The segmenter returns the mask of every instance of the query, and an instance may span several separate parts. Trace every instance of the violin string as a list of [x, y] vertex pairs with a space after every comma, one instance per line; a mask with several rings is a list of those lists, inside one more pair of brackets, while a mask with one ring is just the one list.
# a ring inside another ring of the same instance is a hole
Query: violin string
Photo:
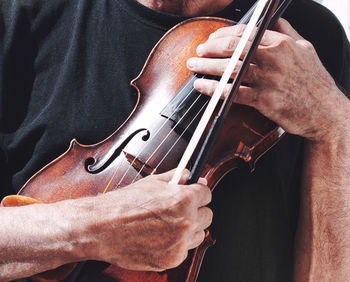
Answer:
[[[171, 114], [158, 129], [149, 141], [153, 140], [168, 121], [176, 112], [179, 108], [189, 96], [191, 94], [192, 90], [191, 88], [191, 90], [181, 102], [174, 110]], [[145, 148], [147, 145], [146, 143], [144, 146], [140, 148], [132, 162], [129, 164], [128, 168], [121, 178], [117, 185], [112, 189], [114, 190], [121, 186], [120, 185], [126, 176], [129, 169], [134, 166], [133, 165], [137, 159], [138, 157]], [[120, 162], [118, 166], [115, 170], [103, 193], [106, 193], [109, 188], [110, 184], [111, 184], [113, 179], [114, 179], [122, 164], [122, 162]], [[178, 94], [181, 94], [190, 83], [196, 78], [196, 74], [193, 74], [195, 75], [191, 77], [180, 91]]]
[[[140, 154], [144, 149], [147, 145], [147, 142], [139, 151], [136, 156], [130, 164], [127, 170], [124, 174], [119, 182], [114, 189], [118, 188], [125, 177], [129, 169], [133, 166], [135, 162], [138, 158]], [[153, 174], [174, 147], [175, 145], [181, 138], [186, 131], [188, 127], [186, 127], [186, 129], [182, 132], [180, 136], [168, 151], [165, 156], [164, 156], [160, 162], [152, 172], [151, 174]], [[164, 139], [161, 143], [143, 165], [141, 169], [140, 169], [132, 182], [133, 183], [140, 174], [147, 163], [150, 159], [165, 141]], [[176, 108], [174, 111], [167, 119], [163, 124], [151, 138], [149, 141], [153, 140], [158, 134], [160, 131], [170, 119], [177, 110]], [[118, 169], [117, 167], [115, 171], [110, 182], [107, 187], [105, 191], [106, 192], [110, 183], [111, 183], [121, 165], [121, 163], [120, 162]], [[195, 78], [196, 78], [196, 73], [188, 82], [183, 88], [180, 92], [184, 90], [187, 85]], [[166, 139], [179, 123], [179, 121], [174, 128], [168, 134], [165, 139]], [[191, 107], [196, 103], [197, 99], [196, 100], [191, 106]], [[192, 86], [192, 88], [188, 95], [192, 92], [193, 88]], [[182, 104], [182, 103], [188, 96], [181, 102], [181, 103], [178, 107]], [[202, 110], [202, 108], [208, 103], [204, 103], [206, 104], [201, 108], [200, 113]], [[188, 113], [186, 112], [185, 114], [180, 120]], [[244, 17], [243, 17], [241, 21], [240, 20], [241, 23]], [[193, 121], [193, 119], [190, 123], [190, 125]], [[196, 117], [199, 114], [197, 113]]]
[[[175, 125], [168, 133], [165, 137], [153, 152], [150, 157], [146, 160], [141, 168], [142, 169], [139, 169], [135, 177], [130, 184], [134, 183], [136, 179], [140, 174], [145, 167], [145, 166], [154, 155], [160, 148], [161, 146], [167, 139], [180, 123], [197, 101], [198, 101], [200, 97], [199, 95], [196, 99], [189, 108], [190, 109], [187, 109], [183, 116], [179, 119]], [[124, 173], [123, 177], [125, 177], [128, 171], [132, 166], [133, 162], [128, 168], [126, 172]], [[188, 95], [189, 95], [193, 92], [194, 88], [192, 88]], [[121, 180], [118, 184], [118, 185], [121, 183], [122, 179]], [[136, 157], [133, 159], [135, 160], [138, 158]], [[158, 132], [160, 131], [159, 129]]]
[[[150, 141], [157, 137], [157, 136], [160, 131], [177, 111], [182, 105], [192, 92], [194, 88], [192, 87], [188, 94], [185, 97], [181, 102], [173, 111], [160, 127], [157, 130], [154, 134], [149, 141]], [[113, 190], [119, 187], [122, 182], [126, 176], [128, 171], [134, 164], [137, 159], [147, 145], [146, 143], [144, 146], [140, 148], [132, 162], [130, 164], [127, 170], [123, 175], [121, 179], [118, 183], [113, 189]], [[121, 167], [122, 163], [121, 161], [115, 170], [103, 193], [107, 192], [112, 182], [112, 181]], [[179, 92], [177, 95], [181, 94], [186, 88], [189, 85], [193, 82], [193, 80], [197, 79], [197, 74], [195, 73], [187, 82]]]
[[[160, 148], [166, 141], [171, 134], [172, 133], [174, 132], [176, 127], [180, 124], [182, 119], [188, 114], [191, 109], [199, 99], [200, 97], [199, 95], [196, 99], [187, 110], [184, 114], [179, 120], [176, 124], [169, 132], [166, 136], [157, 147], [144, 163], [130, 184], [133, 184], [136, 180], [137, 178], [145, 167], [146, 165], [156, 153]], [[179, 140], [187, 130], [192, 123], [198, 115], [201, 110], [205, 107], [208, 102], [208, 100], [202, 107], [198, 113], [196, 114], [195, 118], [191, 120], [190, 124], [186, 127], [178, 138], [175, 143], [177, 143]], [[174, 143], [173, 146], [168, 150], [169, 151], [165, 154], [168, 155], [172, 149], [175, 145]], [[152, 175], [154, 172], [153, 170]]]
[[187, 126], [181, 134], [170, 148], [168, 151], [160, 161], [156, 167], [154, 169], [151, 174], [152, 175], [156, 172], [159, 167], [163, 162], [168, 155], [178, 142], [186, 132], [190, 126], [191, 126], [194, 121], [203, 110], [206, 105], [207, 105], [209, 101], [206, 101], [205, 104], [203, 104], [201, 108], [197, 113], [195, 116]]
[[[133, 168], [135, 163], [138, 159], [141, 153], [147, 146], [149, 142], [157, 137], [160, 131], [167, 123], [182, 104], [192, 92], [194, 89], [192, 85], [191, 88], [185, 99], [182, 100], [180, 104], [158, 129], [154, 135], [151, 138], [145, 145], [141, 147], [136, 155], [132, 161], [133, 162], [129, 162], [129, 166], [128, 167], [123, 175], [120, 180], [114, 188], [115, 189], [119, 188], [121, 184], [125, 178], [130, 169]], [[175, 125], [169, 132], [162, 142], [161, 142], [148, 159], [144, 162], [141, 168], [137, 173], [133, 180], [130, 184], [134, 183], [136, 179], [141, 173], [144, 168], [149, 161], [165, 142], [166, 140], [171, 134], [179, 124], [184, 117], [186, 116], [189, 111], [198, 100], [200, 96], [199, 95], [195, 101], [180, 119]], [[111, 183], [114, 178], [115, 178], [116, 174], [121, 166], [121, 161], [113, 174], [111, 179], [108, 184], [104, 192], [104, 193], [108, 190]], [[197, 78], [196, 74], [194, 74], [189, 80], [186, 84], [177, 95], [187, 87], [187, 85], [193, 81], [193, 79]]]

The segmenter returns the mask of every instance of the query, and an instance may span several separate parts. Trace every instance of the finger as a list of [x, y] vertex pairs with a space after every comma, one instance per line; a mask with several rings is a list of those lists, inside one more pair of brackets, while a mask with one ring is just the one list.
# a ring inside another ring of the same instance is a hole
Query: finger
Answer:
[[[217, 87], [219, 82], [215, 80], [200, 78], [201, 79], [197, 79], [194, 83], [193, 86], [196, 90], [205, 95], [212, 96], [214, 92]], [[229, 94], [230, 90], [230, 84], [229, 84], [227, 85], [226, 85], [223, 92], [221, 96], [221, 99], [223, 99]]]
[[[173, 169], [167, 172], [155, 175], [159, 181], [169, 182], [172, 178], [174, 174], [176, 169]], [[187, 180], [190, 172], [188, 172], [190, 171], [186, 169], [182, 172], [180, 182], [179, 184], [184, 184]]]
[[[230, 59], [223, 58], [219, 59], [213, 58], [204, 58], [192, 57], [194, 58], [190, 58], [187, 62], [187, 67], [192, 71], [197, 73], [206, 74], [217, 76], [222, 76], [226, 69], [229, 63]], [[239, 68], [241, 67], [242, 63], [241, 61], [238, 61], [233, 73], [232, 72], [231, 78], [233, 78], [236, 74]]]
[[286, 106], [287, 101], [286, 101], [285, 97], [281, 96], [279, 92], [274, 91], [274, 89], [269, 89], [267, 92], [263, 89], [247, 87], [240, 87], [238, 94], [235, 98], [234, 102], [237, 103], [247, 105], [252, 107], [259, 111], [263, 115], [283, 127], [283, 119], [289, 112]]
[[[212, 75], [221, 77], [226, 69], [230, 59], [225, 59], [203, 58], [190, 58], [187, 62], [188, 68], [194, 72], [204, 74]], [[259, 71], [258, 66], [254, 64], [250, 64], [250, 65], [243, 79], [243, 82], [251, 84], [254, 83], [257, 78], [257, 75]], [[239, 61], [236, 66], [233, 73], [232, 72], [231, 78], [235, 77], [239, 69], [242, 65], [242, 61]]]
[[200, 177], [197, 182], [199, 184], [201, 184], [207, 186], [208, 182], [207, 179]]
[[195, 233], [189, 244], [188, 249], [192, 249], [198, 247], [203, 241], [205, 237], [205, 232], [203, 231], [199, 231]]
[[187, 181], [190, 174], [190, 171], [187, 169], [186, 169], [182, 172], [181, 177], [178, 184], [182, 185], [186, 184]]
[[276, 23], [274, 26], [274, 29], [279, 32], [289, 36], [293, 38], [295, 40], [302, 40], [304, 39], [290, 24], [287, 20], [280, 18]]
[[279, 19], [275, 26], [276, 30], [294, 39], [296, 42], [298, 44], [305, 48], [315, 51], [314, 48], [311, 43], [303, 38], [290, 24], [287, 20], [283, 19]]
[[202, 207], [198, 209], [198, 218], [197, 220], [199, 224], [198, 225], [196, 229], [196, 232], [203, 230], [207, 228], [211, 225], [213, 217], [213, 213], [211, 209], [207, 207]]
[[235, 98], [234, 102], [240, 104], [250, 106], [256, 108], [259, 101], [259, 94], [257, 90], [253, 88], [244, 86], [240, 86], [237, 96]]
[[[241, 38], [245, 30], [246, 26], [247, 25], [234, 25], [236, 26], [224, 27], [219, 29], [210, 35], [209, 38], [210, 40], [215, 39], [217, 40], [226, 38], [230, 38], [234, 37], [238, 44], [239, 39]], [[264, 34], [259, 45], [266, 46], [271, 44], [272, 40], [271, 36], [275, 36], [273, 38], [273, 40], [278, 32], [267, 30]], [[252, 42], [255, 35], [257, 29], [255, 29], [253, 33], [250, 36], [249, 41]]]
[[[255, 88], [250, 87], [241, 85], [237, 94], [233, 101], [236, 103], [241, 104], [253, 107], [260, 111], [258, 107], [259, 99], [259, 91]], [[218, 84], [218, 81], [206, 79], [197, 79], [194, 84], [194, 88], [198, 91], [205, 95], [212, 96]], [[229, 93], [231, 84], [227, 84], [225, 88], [223, 94], [221, 98], [225, 98]]]
[[[199, 45], [197, 48], [197, 55], [200, 57], [218, 57], [222, 58], [227, 57], [231, 57], [239, 42], [240, 38], [233, 36], [229, 36], [231, 37], [227, 37], [215, 39], [210, 39], [204, 43]], [[247, 44], [245, 47], [241, 57], [243, 57], [247, 50], [250, 44]]]
[[[238, 37], [242, 37], [243, 34], [246, 28], [246, 25], [240, 24], [238, 25], [230, 26], [221, 28], [216, 31], [209, 36], [209, 39], [216, 39], [228, 37], [233, 37], [231, 36]], [[254, 33], [256, 32], [253, 32], [250, 36], [249, 41], [252, 41], [254, 37]]]
[[193, 203], [197, 205], [197, 207], [202, 207], [210, 203], [212, 198], [212, 194], [210, 189], [206, 186], [201, 184], [195, 183], [197, 184], [191, 184], [184, 188], [187, 189], [191, 189], [193, 190], [189, 192], [194, 192], [195, 195], [192, 195], [196, 201], [196, 202]]
[[[223, 59], [208, 58], [204, 58], [192, 57], [194, 58], [190, 58], [187, 62], [187, 65], [188, 69], [194, 72], [200, 73], [203, 74], [208, 74], [217, 76], [221, 76], [224, 72], [228, 64], [230, 59], [223, 58]], [[237, 71], [239, 67], [241, 64], [241, 62], [238, 62], [236, 67], [234, 71]]]
[[270, 89], [266, 92], [264, 88], [256, 87], [249, 87], [241, 86], [236, 97], [235, 96], [234, 102], [237, 103], [253, 107], [257, 110], [263, 115], [282, 126], [280, 116], [286, 113], [285, 109], [286, 101], [281, 95], [277, 95], [278, 92], [274, 91], [274, 89]]

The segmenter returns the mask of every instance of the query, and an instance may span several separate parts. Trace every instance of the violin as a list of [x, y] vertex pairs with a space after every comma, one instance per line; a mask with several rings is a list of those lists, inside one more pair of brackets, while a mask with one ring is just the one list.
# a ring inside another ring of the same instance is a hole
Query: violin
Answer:
[[[148, 175], [162, 173], [177, 167], [180, 159], [210, 99], [193, 89], [194, 80], [204, 75], [191, 73], [186, 66], [187, 59], [195, 56], [197, 46], [206, 41], [209, 35], [220, 28], [236, 24], [230, 20], [210, 17], [191, 18], [180, 23], [168, 31], [153, 48], [140, 73], [130, 84], [137, 90], [137, 103], [127, 119], [116, 131], [104, 140], [94, 145], [82, 145], [76, 139], [72, 140], [67, 151], [44, 167], [29, 179], [16, 196], [9, 196], [3, 199], [1, 206], [18, 206], [36, 203], [48, 203], [88, 196], [93, 196], [124, 187]], [[233, 103], [228, 112], [228, 117], [223, 123], [217, 139], [207, 157], [200, 175], [206, 179], [209, 187], [213, 190], [222, 178], [230, 171], [246, 163], [252, 171], [257, 160], [279, 141], [284, 132], [280, 127], [250, 107]], [[126, 270], [103, 262], [87, 261], [77, 281], [196, 281], [205, 252], [208, 247], [215, 244], [208, 231], [201, 245], [190, 252], [187, 258], [179, 267], [160, 272]], [[59, 281], [67, 278], [76, 268], [77, 264], [68, 264], [32, 277], [33, 281]], [[191, 158], [187, 168], [191, 170], [200, 146]], [[278, 17], [285, 9], [289, 1], [284, 1], [280, 7]], [[245, 23], [250, 16], [249, 12], [239, 23]], [[209, 124], [204, 132], [209, 132]], [[200, 144], [205, 140], [202, 136]]]

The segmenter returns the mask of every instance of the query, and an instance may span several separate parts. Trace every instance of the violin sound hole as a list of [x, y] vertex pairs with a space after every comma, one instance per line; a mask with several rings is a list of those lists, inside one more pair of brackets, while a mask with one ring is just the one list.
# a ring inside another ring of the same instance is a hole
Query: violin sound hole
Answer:
[[144, 141], [148, 141], [150, 137], [150, 132], [151, 131], [147, 130], [145, 135], [143, 136], [142, 137], [143, 142]]
[[86, 159], [85, 162], [85, 168], [88, 172], [88, 167], [94, 164], [96, 160], [92, 157], [90, 157]]
[[145, 131], [145, 134], [142, 135], [141, 140], [145, 141], [149, 140], [150, 136], [150, 131], [147, 129], [143, 128], [137, 130], [128, 136], [120, 145], [120, 146], [111, 150], [100, 160], [96, 158], [90, 157], [85, 160], [85, 168], [88, 173], [96, 174], [103, 171], [104, 170], [119, 156], [123, 150], [134, 137], [141, 132]]

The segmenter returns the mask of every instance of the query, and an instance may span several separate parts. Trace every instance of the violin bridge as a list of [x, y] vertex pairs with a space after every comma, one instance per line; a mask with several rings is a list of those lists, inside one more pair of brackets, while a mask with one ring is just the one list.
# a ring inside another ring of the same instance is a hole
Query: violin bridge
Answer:
[[254, 147], [251, 148], [246, 145], [241, 141], [240, 142], [235, 152], [234, 151], [234, 156], [242, 159], [246, 162], [249, 162], [251, 159], [252, 155], [252, 151]]
[[154, 173], [154, 168], [151, 167], [151, 166], [144, 162], [140, 159], [124, 151], [123, 152], [127, 160], [133, 168], [135, 168], [142, 177], [145, 177]]

